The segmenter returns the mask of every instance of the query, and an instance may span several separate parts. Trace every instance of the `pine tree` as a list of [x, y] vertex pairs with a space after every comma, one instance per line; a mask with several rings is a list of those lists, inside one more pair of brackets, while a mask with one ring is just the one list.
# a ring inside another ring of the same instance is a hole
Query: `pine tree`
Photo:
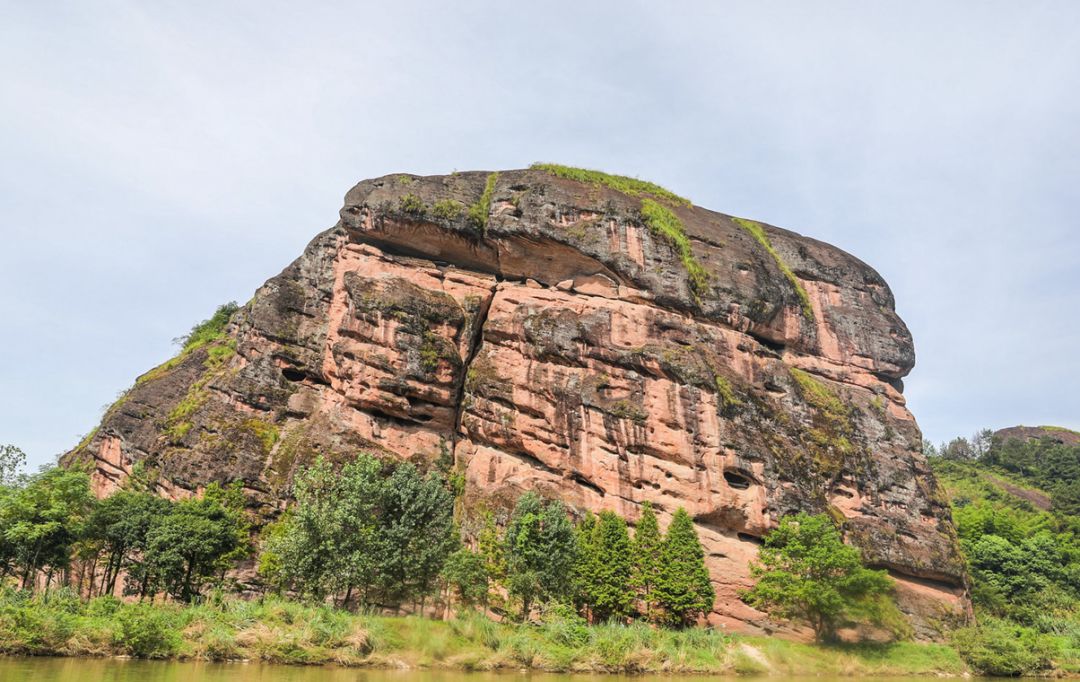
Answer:
[[589, 511], [577, 525], [575, 531], [577, 549], [575, 565], [573, 575], [573, 603], [585, 617], [591, 619], [592, 615], [592, 587], [596, 580], [599, 562], [596, 550], [595, 533], [597, 522], [596, 516]]
[[691, 624], [697, 617], [711, 611], [715, 600], [715, 593], [710, 581], [708, 571], [704, 563], [704, 554], [692, 520], [687, 512], [681, 507], [676, 511], [663, 542], [661, 569], [655, 591], [657, 602], [664, 612], [663, 618], [668, 624], [681, 626]]
[[631, 544], [626, 522], [622, 517], [610, 511], [602, 511], [593, 532], [596, 557], [596, 572], [591, 591], [592, 612], [594, 620], [601, 621], [625, 618], [629, 613], [633, 598], [631, 583], [632, 560], [631, 555]]
[[645, 501], [635, 531], [632, 550], [633, 567], [632, 584], [644, 607], [646, 620], [652, 620], [656, 604], [655, 590], [659, 578], [662, 561], [663, 538], [660, 533], [656, 516], [651, 503]]

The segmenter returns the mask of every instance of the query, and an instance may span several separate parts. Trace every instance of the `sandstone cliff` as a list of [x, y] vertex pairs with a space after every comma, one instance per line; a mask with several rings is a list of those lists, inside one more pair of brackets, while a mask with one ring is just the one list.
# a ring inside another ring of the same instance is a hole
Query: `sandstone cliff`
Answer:
[[93, 462], [96, 490], [107, 495], [140, 461], [157, 479], [162, 495], [186, 496], [211, 481], [243, 481], [254, 505], [269, 514], [280, 508], [292, 473], [319, 453], [341, 459], [361, 450], [450, 463], [465, 477], [467, 505], [507, 506], [524, 489], [537, 489], [580, 509], [611, 509], [633, 520], [642, 501], [651, 499], [663, 518], [684, 505], [697, 522], [718, 596], [713, 621], [743, 630], [770, 626], [765, 616], [738, 601], [761, 537], [784, 514], [798, 510], [826, 511], [843, 518], [848, 539], [900, 580], [900, 601], [922, 635], [932, 635], [934, 621], [964, 614], [964, 575], [946, 502], [920, 452], [920, 431], [905, 405], [901, 380], [914, 365], [913, 343], [884, 280], [870, 267], [836, 248], [785, 230], [698, 208], [652, 185], [552, 168], [428, 177], [397, 175], [362, 182], [348, 192], [337, 225], [317, 236], [298, 259], [266, 284], [233, 316], [224, 338], [188, 352], [143, 376], [67, 462]]

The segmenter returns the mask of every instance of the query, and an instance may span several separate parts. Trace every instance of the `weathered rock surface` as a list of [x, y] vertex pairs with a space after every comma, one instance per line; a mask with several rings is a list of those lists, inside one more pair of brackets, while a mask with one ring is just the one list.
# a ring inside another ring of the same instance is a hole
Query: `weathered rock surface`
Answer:
[[643, 501], [651, 499], [663, 519], [684, 505], [697, 521], [718, 595], [713, 621], [742, 631], [772, 627], [764, 615], [739, 601], [760, 539], [785, 514], [799, 510], [826, 511], [843, 518], [848, 539], [899, 580], [901, 603], [922, 636], [933, 636], [933, 622], [965, 614], [964, 575], [948, 507], [920, 451], [920, 431], [905, 405], [901, 380], [914, 365], [913, 343], [884, 280], [870, 267], [832, 246], [771, 226], [760, 226], [775, 255], [744, 224], [718, 212], [674, 204], [695, 260], [709, 274], [705, 286], [693, 286], [675, 242], [649, 229], [638, 197], [532, 170], [498, 173], [485, 203], [486, 172], [436, 177], [392, 176], [362, 182], [347, 193], [339, 224], [314, 238], [301, 257], [264, 285], [231, 320], [226, 341], [198, 350], [145, 375], [105, 417], [94, 437], [67, 458], [94, 463], [97, 490], [106, 495], [140, 462], [157, 476], [162, 495], [188, 495], [211, 481], [243, 481], [254, 505], [269, 514], [282, 507], [293, 472], [318, 454], [340, 459], [362, 450], [453, 465], [465, 476], [467, 502], [505, 508], [526, 488], [559, 497], [578, 510], [614, 510], [634, 520]]

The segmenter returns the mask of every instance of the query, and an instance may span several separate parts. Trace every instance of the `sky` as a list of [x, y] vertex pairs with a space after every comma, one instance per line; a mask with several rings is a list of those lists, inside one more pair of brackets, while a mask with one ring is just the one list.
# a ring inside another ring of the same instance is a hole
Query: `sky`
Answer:
[[1080, 42], [1080, 2], [1058, 2], [802, 2], [428, 2], [24, 2], [0, 0], [0, 442], [20, 446], [36, 469], [72, 447], [137, 375], [177, 352], [173, 341], [227, 300], [247, 301], [257, 287], [293, 260], [316, 233], [335, 224], [344, 193], [359, 180], [395, 172], [434, 174], [458, 170], [519, 168], [541, 160], [595, 168], [656, 181], [706, 207], [775, 224], [839, 246], [875, 267], [891, 286], [916, 342], [917, 365], [905, 383], [909, 406], [931, 441], [1017, 424], [1053, 424], [1080, 429]]

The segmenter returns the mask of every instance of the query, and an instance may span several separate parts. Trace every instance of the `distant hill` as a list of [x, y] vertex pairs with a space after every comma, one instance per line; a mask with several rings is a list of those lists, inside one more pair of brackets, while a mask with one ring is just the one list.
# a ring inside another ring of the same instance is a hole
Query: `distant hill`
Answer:
[[1080, 445], [1080, 433], [1064, 427], [1054, 426], [1037, 426], [1033, 427], [1020, 425], [1006, 428], [994, 432], [994, 438], [1003, 442], [1013, 438], [1025, 441], [1047, 439], [1065, 445]]

